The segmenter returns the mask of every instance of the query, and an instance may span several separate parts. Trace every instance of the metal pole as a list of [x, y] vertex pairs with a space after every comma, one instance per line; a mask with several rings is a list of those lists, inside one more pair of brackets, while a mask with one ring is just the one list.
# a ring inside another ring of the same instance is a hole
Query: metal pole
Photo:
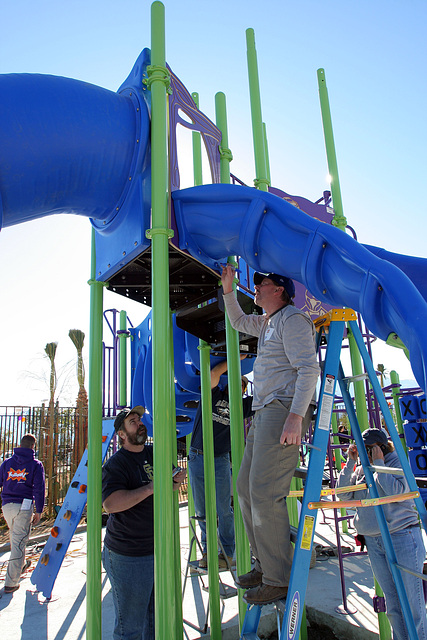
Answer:
[[394, 386], [392, 388], [392, 394], [393, 402], [396, 418], [396, 424], [398, 431], [401, 436], [401, 442], [406, 454], [407, 454], [407, 448], [406, 441], [404, 435], [403, 421], [402, 420], [399, 402], [399, 398], [400, 382], [399, 376], [396, 371], [392, 370], [390, 373], [390, 378], [392, 385], [399, 385], [399, 389]]
[[[236, 562], [237, 576], [250, 571], [250, 550], [237, 497], [237, 491], [236, 484], [238, 472], [240, 468], [244, 449], [244, 429], [240, 360], [239, 337], [238, 332], [232, 327], [226, 314], [227, 368], [228, 374], [231, 444], [233, 468], [234, 472], [232, 476], [233, 482], [234, 510], [236, 552]], [[220, 92], [215, 95], [216, 123], [222, 134], [221, 147], [221, 163], [220, 168], [221, 182], [229, 184], [230, 178], [229, 163], [232, 157], [228, 145], [228, 135], [226, 105], [225, 95]], [[246, 611], [247, 605], [243, 598], [243, 593], [240, 589], [238, 593], [239, 601], [239, 623], [241, 631]], [[231, 255], [229, 262], [235, 263], [235, 258]]]
[[[343, 210], [339, 180], [338, 171], [328, 94], [324, 69], [318, 69], [317, 74], [323, 127], [329, 174], [331, 179], [331, 188], [334, 210], [334, 216], [332, 224], [345, 232], [347, 221], [343, 214]], [[363, 386], [363, 381], [356, 381], [354, 384], [355, 396], [358, 420], [362, 430], [368, 427], [368, 418], [365, 394]], [[360, 355], [349, 328], [349, 334], [348, 336], [351, 358], [353, 376], [363, 373]]]
[[[192, 135], [193, 167], [193, 181], [195, 186], [201, 185], [203, 181], [202, 174], [202, 161], [201, 136], [199, 132], [193, 130]], [[193, 495], [189, 479], [187, 483], [188, 491], [188, 507], [189, 529], [189, 546], [191, 549], [190, 561], [196, 561], [197, 557], [197, 545], [192, 542], [193, 535], [191, 526], [190, 525], [190, 519], [195, 516], [195, 509]], [[192, 434], [190, 432], [186, 437], [187, 456], [191, 445], [191, 438]], [[197, 92], [191, 94], [197, 108], [199, 108], [199, 96]]]
[[[194, 186], [202, 185], [203, 181], [202, 170], [202, 157], [201, 138], [201, 134], [197, 131], [193, 131], [192, 134], [193, 156], [193, 178]], [[191, 95], [198, 109], [199, 107], [199, 96], [197, 92], [193, 92]]]
[[265, 143], [262, 120], [260, 92], [257, 59], [255, 41], [254, 30], [250, 28], [246, 30], [247, 56], [249, 83], [251, 110], [254, 150], [256, 177], [254, 181], [256, 188], [263, 191], [268, 191], [269, 181], [267, 177], [267, 170], [265, 148]]
[[87, 512], [87, 596], [86, 600], [87, 634], [88, 640], [99, 640], [101, 636], [101, 525], [102, 501], [101, 492], [102, 440], [102, 338], [103, 316], [103, 287], [105, 283], [96, 281], [95, 231], [92, 229], [92, 246], [90, 292], [89, 390], [88, 411], [88, 489]]
[[203, 451], [204, 467], [205, 507], [209, 593], [210, 621], [210, 637], [214, 640], [220, 640], [222, 636], [221, 629], [221, 621], [219, 591], [217, 522], [216, 503], [214, 453], [211, 382], [210, 363], [210, 345], [200, 339], [199, 347], [200, 355], [200, 369], [202, 412]]
[[334, 211], [334, 217], [331, 223], [344, 231], [347, 225], [347, 221], [343, 213], [343, 208], [339, 181], [338, 170], [333, 133], [330, 109], [324, 69], [320, 68], [317, 72], [323, 126], [329, 173], [331, 182], [331, 189]]
[[269, 158], [268, 145], [268, 141], [266, 127], [265, 123], [263, 123], [262, 126], [263, 130], [264, 150], [265, 157], [266, 171], [266, 175], [268, 183], [267, 187], [272, 184], [271, 183], [270, 166]]
[[122, 310], [120, 313], [120, 332], [118, 337], [119, 339], [119, 403], [121, 407], [127, 407], [127, 333], [126, 335], [127, 327], [127, 312]]
[[171, 432], [174, 427], [170, 404], [171, 390], [169, 325], [170, 321], [169, 302], [168, 241], [169, 237], [167, 200], [168, 196], [167, 139], [167, 109], [166, 90], [169, 80], [165, 59], [165, 12], [163, 3], [156, 1], [151, 5], [151, 38], [152, 48], [151, 66], [147, 69], [152, 96], [151, 129], [152, 203], [152, 227], [148, 234], [152, 241], [152, 308], [153, 326], [152, 333], [153, 355], [153, 437], [157, 444], [154, 448], [154, 536], [155, 558], [155, 612], [156, 640], [182, 637], [183, 629], [176, 629], [175, 581], [170, 579], [170, 573], [174, 566], [174, 545], [170, 543], [174, 536], [173, 500], [171, 476], [172, 460], [172, 445]]
[[[368, 414], [363, 380], [355, 380], [353, 383], [354, 393], [356, 409], [356, 413], [360, 428], [362, 432], [369, 426]], [[348, 339], [350, 350], [350, 356], [353, 376], [358, 376], [363, 374], [363, 368], [360, 353], [355, 340], [350, 326], [347, 323]]]
[[[180, 537], [179, 506], [179, 491], [173, 491], [173, 520], [174, 542], [174, 565], [175, 593], [176, 637], [183, 637], [183, 620], [181, 566]], [[170, 378], [172, 379], [174, 375], [174, 362], [172, 314], [170, 311], [169, 333], [170, 355]], [[173, 464], [178, 465], [176, 429], [171, 433]], [[176, 408], [175, 385], [171, 383], [170, 388], [170, 403], [172, 415], [176, 417]]]

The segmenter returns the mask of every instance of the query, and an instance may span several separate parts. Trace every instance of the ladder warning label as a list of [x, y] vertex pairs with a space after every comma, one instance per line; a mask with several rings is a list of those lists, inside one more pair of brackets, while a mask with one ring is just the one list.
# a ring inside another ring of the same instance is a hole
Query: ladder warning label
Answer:
[[315, 520], [314, 516], [306, 515], [304, 518], [304, 523], [301, 543], [300, 548], [306, 550], [310, 550]]
[[324, 393], [330, 394], [333, 394], [334, 388], [335, 377], [331, 374], [328, 374], [325, 376]]
[[333, 395], [328, 395], [324, 394], [321, 403], [321, 409], [319, 419], [318, 427], [323, 430], [329, 430], [333, 406], [334, 399]]

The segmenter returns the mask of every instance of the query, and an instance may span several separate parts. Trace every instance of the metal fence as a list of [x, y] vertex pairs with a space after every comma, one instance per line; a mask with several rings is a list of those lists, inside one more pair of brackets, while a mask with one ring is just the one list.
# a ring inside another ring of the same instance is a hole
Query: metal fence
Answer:
[[[36, 457], [43, 462], [46, 473], [47, 495], [51, 495], [51, 505], [56, 506], [61, 505], [64, 499], [87, 444], [87, 409], [83, 408], [83, 415], [78, 414], [76, 407], [61, 407], [55, 405], [53, 415], [53, 436], [52, 440], [53, 454], [52, 474], [49, 478], [49, 450], [50, 446], [49, 421], [49, 406], [43, 405], [39, 407], [13, 406], [0, 406], [0, 464], [5, 459], [13, 455], [13, 448], [18, 446], [22, 437], [25, 433], [32, 433], [37, 440], [36, 451]], [[178, 465], [187, 469], [185, 445], [178, 441]], [[181, 502], [187, 500], [187, 484], [182, 483], [179, 493]], [[114, 448], [110, 447], [108, 456], [112, 454]]]

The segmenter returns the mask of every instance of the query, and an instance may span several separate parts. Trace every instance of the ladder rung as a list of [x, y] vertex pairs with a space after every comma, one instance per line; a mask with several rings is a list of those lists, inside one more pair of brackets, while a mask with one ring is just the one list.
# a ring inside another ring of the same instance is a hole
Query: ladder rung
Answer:
[[354, 376], [350, 376], [346, 377], [343, 378], [343, 381], [348, 382], [355, 382], [362, 381], [368, 379], [368, 373], [361, 373], [363, 374], [358, 374]]
[[372, 466], [368, 467], [372, 472], [382, 473], [395, 475], [404, 476], [404, 472], [403, 469], [399, 468], [394, 468], [390, 467], [380, 466], [370, 465]]
[[415, 576], [416, 577], [426, 582], [427, 582], [427, 575], [425, 574], [421, 574], [413, 571], [396, 563], [395, 564], [396, 568], [400, 570]]
[[[337, 487], [333, 488], [321, 489], [320, 496], [338, 495], [342, 493], [346, 493], [350, 491], [353, 492], [367, 489], [367, 484], [362, 484], [358, 485], [352, 485], [344, 487]], [[289, 497], [302, 497], [304, 494], [304, 489], [300, 490], [293, 490], [289, 491]]]
[[318, 509], [333, 509], [359, 507], [359, 508], [377, 506], [379, 505], [405, 501], [411, 499], [418, 498], [420, 495], [419, 491], [413, 491], [411, 492], [388, 496], [384, 496], [376, 498], [370, 498], [358, 500], [339, 501], [331, 501], [325, 500], [317, 502], [309, 502], [307, 507], [311, 510]]

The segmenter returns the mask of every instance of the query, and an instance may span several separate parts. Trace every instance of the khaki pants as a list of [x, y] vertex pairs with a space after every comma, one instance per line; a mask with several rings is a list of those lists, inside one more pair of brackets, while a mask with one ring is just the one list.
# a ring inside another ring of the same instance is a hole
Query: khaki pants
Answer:
[[5, 587], [13, 587], [19, 584], [21, 573], [25, 559], [25, 550], [30, 535], [33, 512], [32, 508], [28, 510], [21, 510], [21, 503], [7, 503], [2, 506], [2, 512], [9, 528], [10, 542], [11, 549], [5, 581]]
[[[256, 561], [255, 568], [263, 573], [263, 583], [275, 586], [288, 586], [292, 564], [293, 551], [290, 539], [290, 529], [288, 513], [285, 498], [289, 492], [291, 481], [298, 463], [299, 449], [297, 445], [281, 445], [279, 439], [292, 402], [284, 403], [275, 399], [265, 407], [257, 411], [247, 437], [245, 450], [237, 481], [237, 487], [239, 502], [247, 535]], [[303, 420], [302, 435], [306, 433], [315, 407], [310, 406]]]

